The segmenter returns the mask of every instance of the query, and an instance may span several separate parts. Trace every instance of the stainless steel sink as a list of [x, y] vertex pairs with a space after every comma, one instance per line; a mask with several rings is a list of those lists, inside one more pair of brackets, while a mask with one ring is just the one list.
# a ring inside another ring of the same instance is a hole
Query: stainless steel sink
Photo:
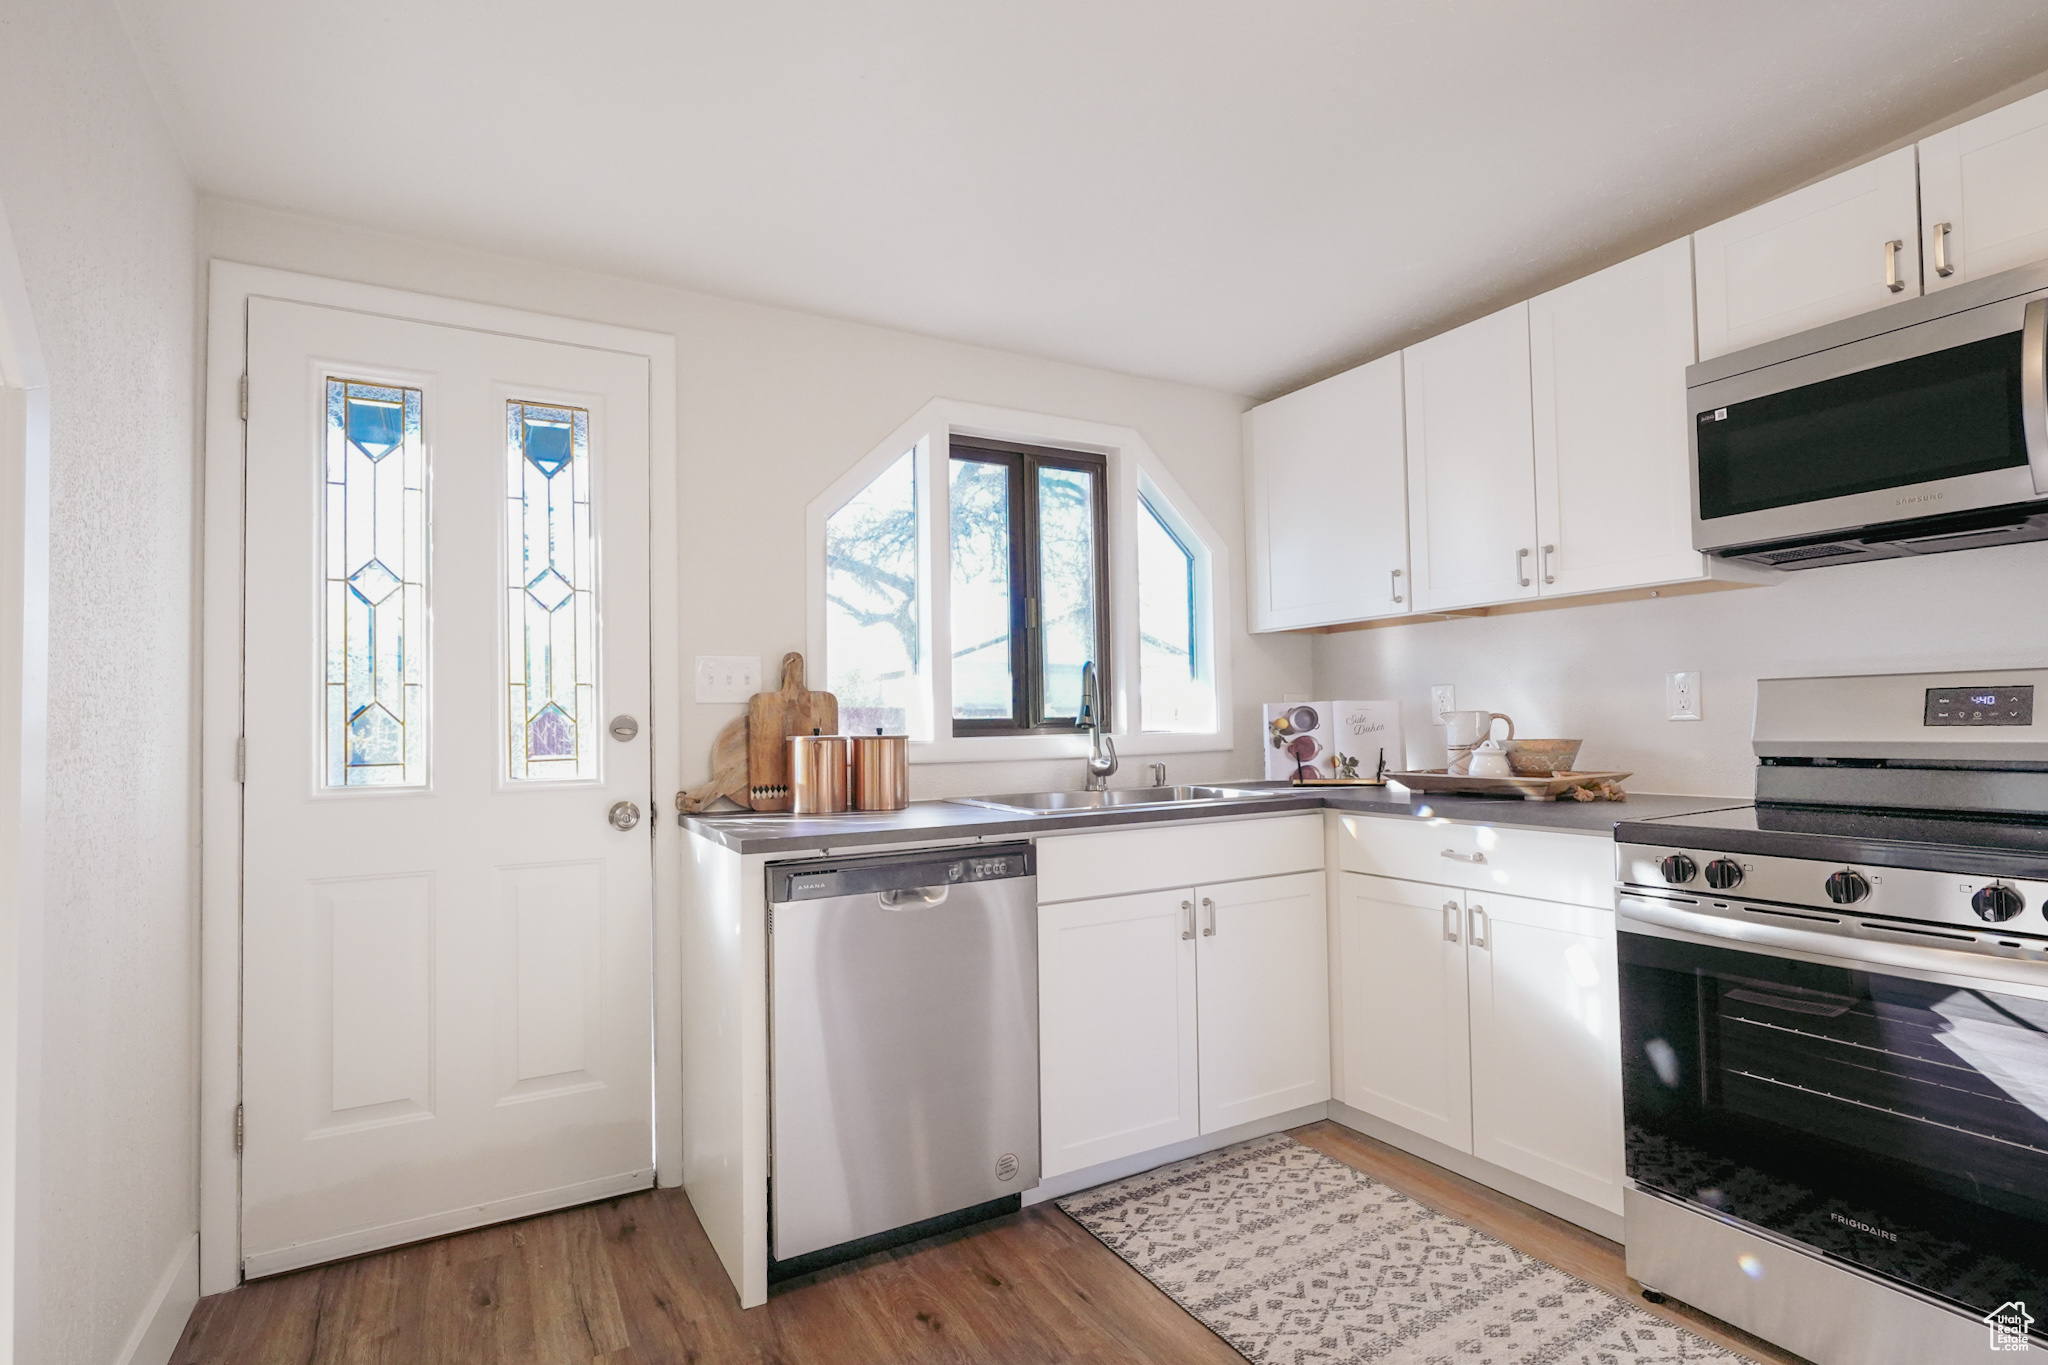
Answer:
[[1020, 793], [970, 798], [951, 798], [957, 803], [1034, 814], [1047, 814], [1078, 810], [1164, 807], [1195, 803], [1222, 803], [1286, 793], [1215, 786], [1171, 786], [1115, 789], [1104, 791], [1063, 791]]

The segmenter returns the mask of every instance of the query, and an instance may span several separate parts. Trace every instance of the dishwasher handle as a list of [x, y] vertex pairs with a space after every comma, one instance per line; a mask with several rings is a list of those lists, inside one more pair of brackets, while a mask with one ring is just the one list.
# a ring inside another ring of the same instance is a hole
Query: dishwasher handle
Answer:
[[890, 910], [922, 909], [943, 904], [948, 898], [950, 887], [945, 884], [918, 887], [889, 889], [877, 893], [877, 901], [883, 909]]

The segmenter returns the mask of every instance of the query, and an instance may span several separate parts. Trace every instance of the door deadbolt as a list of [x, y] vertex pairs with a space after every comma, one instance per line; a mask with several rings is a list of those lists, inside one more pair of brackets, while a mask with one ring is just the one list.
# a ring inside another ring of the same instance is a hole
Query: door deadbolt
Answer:
[[621, 714], [613, 718], [609, 725], [609, 731], [613, 738], [621, 742], [630, 741], [636, 737], [639, 729], [637, 720], [629, 714]]
[[609, 822], [616, 830], [625, 831], [633, 829], [639, 821], [641, 813], [635, 802], [622, 800], [613, 804], [609, 811]]

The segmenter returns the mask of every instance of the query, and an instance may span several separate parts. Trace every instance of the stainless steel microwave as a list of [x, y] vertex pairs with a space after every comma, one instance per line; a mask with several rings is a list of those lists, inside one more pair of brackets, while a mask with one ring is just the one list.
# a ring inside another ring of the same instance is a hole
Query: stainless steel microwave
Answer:
[[1694, 547], [1724, 558], [1790, 570], [2048, 538], [2048, 263], [2009, 271], [1688, 367]]

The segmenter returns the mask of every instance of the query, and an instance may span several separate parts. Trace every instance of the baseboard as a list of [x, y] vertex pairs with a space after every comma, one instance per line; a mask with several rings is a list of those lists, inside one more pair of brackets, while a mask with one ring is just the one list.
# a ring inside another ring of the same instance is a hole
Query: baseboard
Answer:
[[244, 1259], [245, 1277], [254, 1279], [502, 1222], [631, 1193], [653, 1186], [653, 1170], [649, 1168], [477, 1205], [473, 1205], [248, 1255]]
[[1626, 1223], [1623, 1216], [1360, 1110], [1334, 1099], [1328, 1106], [1330, 1120], [1458, 1174], [1616, 1242], [1626, 1243]]
[[114, 1365], [167, 1365], [175, 1352], [198, 1299], [198, 1236], [196, 1231], [183, 1237], [155, 1288], [115, 1359]]
[[1149, 1151], [1046, 1178], [1022, 1196], [1024, 1205], [1030, 1206], [1240, 1142], [1316, 1122], [1329, 1116], [1330, 1104], [1316, 1103]]

